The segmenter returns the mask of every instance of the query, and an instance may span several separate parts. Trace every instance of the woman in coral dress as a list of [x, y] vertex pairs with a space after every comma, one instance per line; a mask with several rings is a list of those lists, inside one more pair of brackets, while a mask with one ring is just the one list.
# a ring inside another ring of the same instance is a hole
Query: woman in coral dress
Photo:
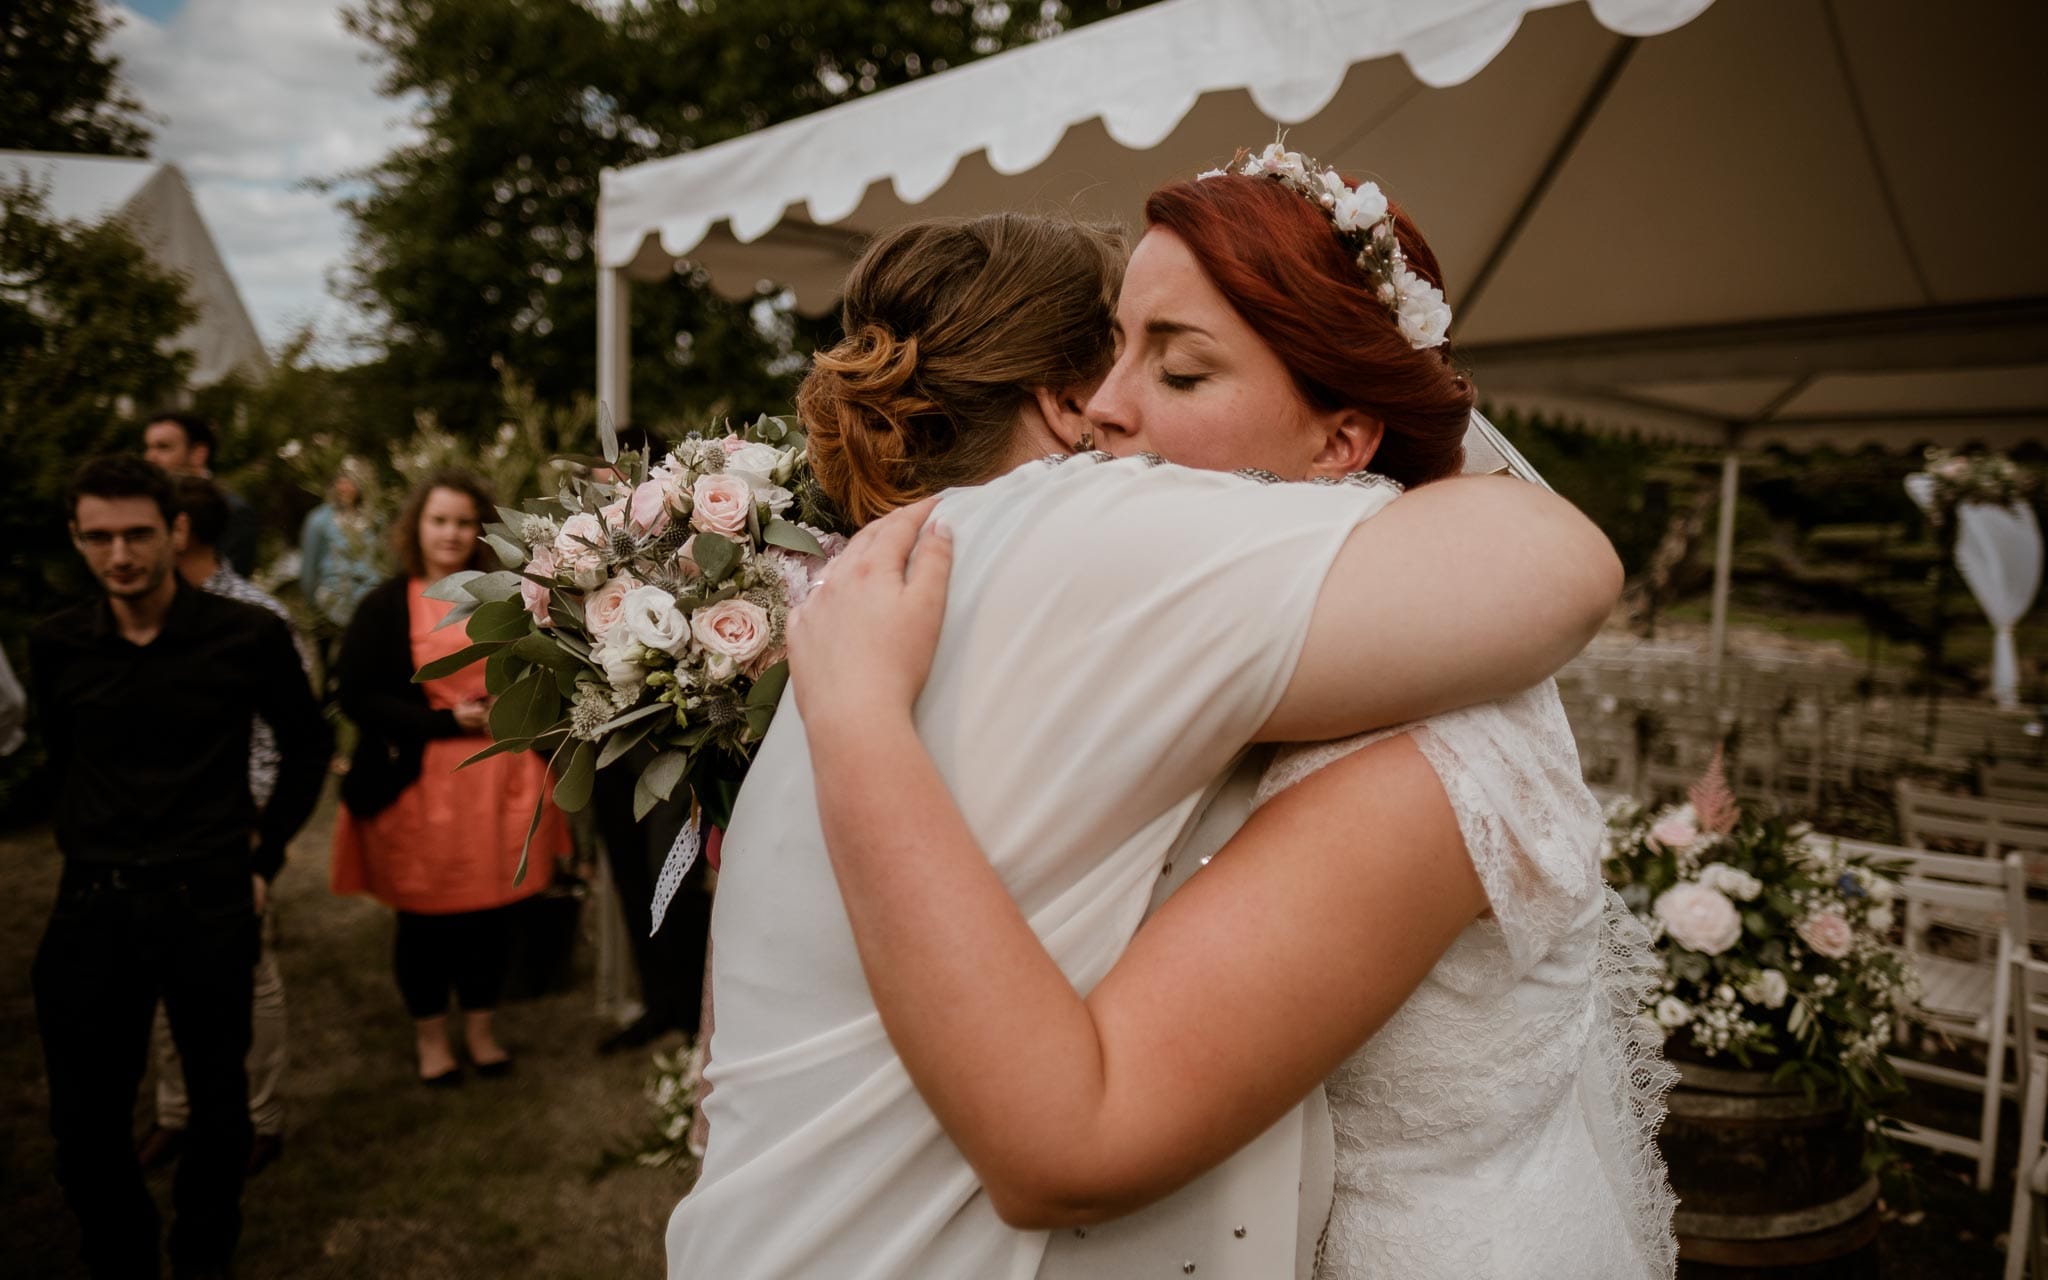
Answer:
[[[541, 797], [550, 780], [544, 760], [530, 752], [509, 752], [460, 769], [461, 762], [490, 745], [484, 667], [479, 662], [441, 679], [414, 684], [413, 672], [469, 644], [461, 625], [435, 629], [452, 606], [424, 595], [431, 583], [465, 568], [489, 568], [480, 525], [493, 503], [479, 480], [465, 473], [445, 471], [415, 490], [394, 527], [394, 548], [404, 571], [365, 595], [343, 640], [338, 666], [339, 704], [361, 732], [343, 790], [333, 852], [332, 887], [339, 894], [366, 893], [398, 911], [394, 963], [398, 986], [415, 1024], [419, 1077], [429, 1085], [453, 1085], [461, 1079], [447, 1024], [451, 991], [463, 1011], [463, 1044], [478, 1075], [502, 1075], [512, 1062], [492, 1028], [513, 941], [512, 905], [549, 884], [555, 858], [570, 848], [564, 815]], [[523, 879], [516, 873], [536, 803], [544, 803]]]

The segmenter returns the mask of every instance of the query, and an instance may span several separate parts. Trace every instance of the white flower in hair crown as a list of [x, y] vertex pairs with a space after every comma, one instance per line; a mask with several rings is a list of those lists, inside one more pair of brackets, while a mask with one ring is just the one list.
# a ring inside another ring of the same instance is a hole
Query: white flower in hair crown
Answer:
[[[1346, 243], [1357, 249], [1356, 262], [1394, 317], [1401, 335], [1416, 349], [1432, 349], [1445, 343], [1452, 314], [1442, 292], [1409, 268], [1397, 237], [1387, 198], [1375, 182], [1360, 182], [1354, 189], [1333, 169], [1325, 169], [1275, 141], [1259, 153], [1247, 156], [1234, 172], [1246, 177], [1269, 178], [1297, 193], [1324, 212]], [[1198, 175], [1198, 180], [1228, 175], [1232, 171], [1218, 167]]]

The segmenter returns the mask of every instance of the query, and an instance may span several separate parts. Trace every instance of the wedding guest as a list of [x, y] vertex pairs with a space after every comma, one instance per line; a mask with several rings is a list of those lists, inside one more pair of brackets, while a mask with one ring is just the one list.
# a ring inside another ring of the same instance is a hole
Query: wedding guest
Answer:
[[[462, 625], [435, 629], [452, 605], [426, 597], [425, 590], [456, 571], [493, 567], [480, 527], [493, 505], [480, 480], [464, 472], [441, 472], [410, 495], [393, 529], [394, 551], [403, 571], [365, 595], [344, 636], [338, 667], [340, 705], [361, 732], [342, 791], [333, 855], [333, 891], [369, 894], [398, 912], [393, 962], [400, 993], [414, 1022], [418, 1075], [425, 1084], [443, 1086], [461, 1082], [447, 1019], [451, 989], [462, 1008], [464, 1049], [479, 1076], [503, 1075], [512, 1059], [496, 1037], [493, 1022], [512, 946], [512, 905], [547, 886], [556, 856], [570, 848], [566, 819], [543, 795], [550, 782], [544, 760], [530, 752], [506, 752], [458, 769], [464, 760], [491, 745], [484, 663], [419, 684], [413, 672], [468, 645]], [[542, 804], [524, 880], [514, 880], [536, 803]]]
[[[262, 947], [254, 972], [252, 1038], [246, 1065], [249, 1082], [249, 1113], [255, 1136], [246, 1172], [251, 1177], [283, 1154], [283, 1110], [279, 1087], [287, 1056], [285, 993], [274, 950], [276, 911], [274, 904], [263, 913]], [[178, 572], [189, 586], [259, 607], [290, 624], [290, 615], [281, 603], [237, 573], [222, 560], [217, 545], [229, 513], [218, 486], [202, 477], [180, 476], [173, 482], [174, 506], [187, 523], [185, 548], [176, 561]], [[155, 1091], [156, 1119], [137, 1150], [144, 1170], [166, 1165], [181, 1152], [190, 1111], [182, 1067], [166, 1014], [159, 1004], [152, 1037], [157, 1074]], [[248, 785], [258, 806], [266, 803], [274, 790], [279, 757], [271, 727], [258, 716], [252, 727]], [[292, 633], [302, 669], [311, 675], [311, 654], [302, 638]]]
[[[217, 436], [210, 420], [198, 414], [169, 411], [157, 414], [146, 423], [143, 436], [143, 456], [173, 476], [190, 475], [209, 478], [217, 450]], [[221, 489], [229, 508], [229, 521], [220, 543], [221, 554], [239, 572], [254, 573], [258, 566], [258, 530], [255, 515], [248, 503], [231, 489]]]
[[300, 540], [301, 559], [300, 587], [307, 604], [337, 630], [345, 628], [361, 598], [380, 580], [372, 532], [363, 504], [362, 463], [354, 458], [345, 460], [331, 480], [326, 500], [309, 512], [302, 526]]
[[[174, 568], [189, 522], [175, 510], [169, 477], [142, 458], [113, 455], [85, 463], [67, 495], [72, 540], [101, 588], [100, 597], [46, 619], [31, 636], [30, 680], [49, 754], [56, 840], [65, 862], [56, 903], [33, 965], [33, 988], [49, 1083], [58, 1176], [82, 1230], [84, 1258], [95, 1277], [158, 1275], [158, 1217], [133, 1148], [131, 1120], [149, 1043], [151, 1009], [162, 999], [180, 1052], [191, 1107], [184, 1154], [174, 1187], [169, 1253], [178, 1276], [226, 1275], [241, 1227], [240, 1195], [251, 1144], [246, 1068], [261, 910], [290, 840], [312, 812], [325, 772], [330, 739], [284, 623], [260, 609], [186, 586]], [[274, 793], [259, 807], [249, 789], [250, 726], [258, 715], [272, 727], [280, 756]]]

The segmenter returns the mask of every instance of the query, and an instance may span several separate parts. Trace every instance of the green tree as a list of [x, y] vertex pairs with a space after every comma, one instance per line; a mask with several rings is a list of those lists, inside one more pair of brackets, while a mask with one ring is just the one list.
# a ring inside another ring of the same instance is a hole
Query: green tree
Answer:
[[[134, 408], [146, 407], [181, 385], [191, 358], [168, 343], [194, 316], [180, 280], [154, 265], [126, 227], [113, 220], [90, 226], [53, 219], [38, 188], [24, 184], [0, 188], [0, 458], [0, 543], [9, 549], [11, 570], [0, 577], [0, 638], [19, 671], [27, 625], [85, 591], [89, 582], [68, 538], [62, 499], [72, 471], [89, 454], [133, 444]], [[18, 816], [19, 801], [33, 798], [41, 747], [34, 745], [0, 765], [0, 814]]]
[[146, 156], [152, 136], [148, 115], [119, 78], [119, 61], [98, 48], [117, 22], [97, 0], [10, 0], [0, 7], [0, 149], [134, 156]]
[[[678, 0], [597, 7], [580, 0], [360, 0], [346, 20], [383, 58], [385, 94], [416, 99], [421, 137], [370, 168], [335, 180], [356, 229], [347, 292], [387, 321], [382, 360], [452, 429], [472, 432], [492, 420], [498, 392], [492, 359], [502, 358], [554, 404], [588, 392], [595, 378], [595, 268], [592, 247], [599, 170], [715, 143], [1123, 8], [1119, 0], [1033, 5], [906, 0], [875, 4], [810, 0]], [[717, 408], [738, 413], [785, 403], [816, 329], [777, 311], [772, 296], [736, 303], [717, 298], [702, 279], [679, 275], [661, 286], [636, 286], [633, 307], [636, 399], [648, 419], [696, 421]]]

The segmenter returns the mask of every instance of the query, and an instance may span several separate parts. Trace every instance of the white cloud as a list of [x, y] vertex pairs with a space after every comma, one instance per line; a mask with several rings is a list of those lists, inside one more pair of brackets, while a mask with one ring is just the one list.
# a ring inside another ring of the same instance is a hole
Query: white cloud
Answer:
[[328, 293], [325, 280], [345, 259], [349, 227], [335, 206], [337, 197], [300, 190], [297, 184], [366, 165], [418, 135], [407, 119], [409, 106], [377, 95], [378, 69], [364, 59], [370, 46], [343, 30], [337, 0], [188, 0], [162, 24], [128, 10], [107, 44], [123, 61], [123, 73], [147, 108], [169, 120], [159, 127], [154, 153], [182, 170], [263, 338], [274, 347], [302, 323], [314, 322], [331, 334], [360, 329], [363, 318]]

